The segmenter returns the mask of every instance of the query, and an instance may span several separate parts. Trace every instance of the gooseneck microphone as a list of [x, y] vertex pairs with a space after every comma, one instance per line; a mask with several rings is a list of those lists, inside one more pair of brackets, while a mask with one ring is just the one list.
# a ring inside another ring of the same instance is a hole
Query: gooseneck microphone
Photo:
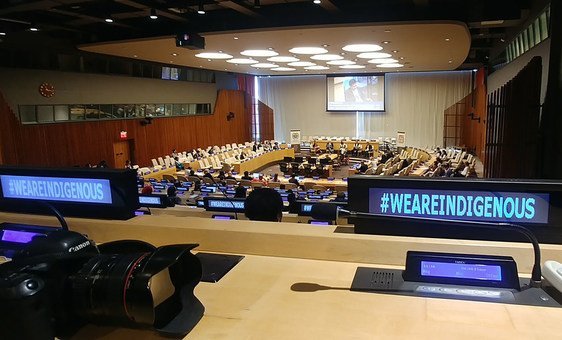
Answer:
[[542, 283], [541, 262], [541, 257], [539, 243], [535, 235], [528, 229], [521, 225], [510, 223], [497, 223], [477, 221], [463, 220], [442, 219], [425, 217], [411, 216], [400, 216], [375, 213], [356, 212], [344, 209], [336, 205], [319, 203], [312, 206], [311, 215], [313, 219], [336, 220], [341, 216], [350, 217], [375, 218], [384, 218], [398, 220], [411, 220], [446, 223], [451, 223], [469, 225], [478, 228], [482, 228], [499, 230], [514, 231], [524, 235], [533, 246], [534, 254], [534, 263], [531, 274], [530, 287], [540, 288]]

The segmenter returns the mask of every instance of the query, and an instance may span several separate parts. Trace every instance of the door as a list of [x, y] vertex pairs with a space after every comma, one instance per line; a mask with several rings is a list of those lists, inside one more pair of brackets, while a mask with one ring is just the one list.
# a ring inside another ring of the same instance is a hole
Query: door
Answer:
[[125, 168], [125, 163], [127, 160], [131, 160], [130, 153], [130, 145], [128, 140], [124, 141], [116, 142], [115, 141], [113, 145], [114, 155], [114, 167], [118, 169], [122, 169]]

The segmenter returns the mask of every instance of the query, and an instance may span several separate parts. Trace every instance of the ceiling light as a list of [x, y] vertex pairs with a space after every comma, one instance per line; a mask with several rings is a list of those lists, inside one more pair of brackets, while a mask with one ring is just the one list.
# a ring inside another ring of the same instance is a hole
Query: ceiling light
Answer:
[[392, 50], [393, 53], [397, 53], [400, 51], [396, 50]]
[[340, 60], [344, 58], [344, 57], [339, 55], [333, 54], [322, 54], [318, 55], [314, 55], [310, 57], [311, 59], [316, 60], [330, 61], [335, 60]]
[[406, 59], [404, 57], [400, 57], [401, 61], [402, 60]]
[[234, 40], [238, 40], [240, 38], [236, 37], [233, 37]]
[[452, 63], [454, 61], [450, 59], [449, 61], [448, 59], [448, 63]]
[[381, 64], [377, 65], [377, 67], [382, 68], [398, 68], [403, 67], [403, 65], [398, 63], [390, 63], [388, 64]]
[[311, 62], [303, 61], [297, 61], [299, 62], [294, 62], [287, 64], [290, 66], [304, 67], [311, 66], [315, 66], [316, 64]]
[[385, 29], [384, 32], [387, 33], [391, 32], [391, 29]]
[[276, 67], [278, 68], [273, 68], [270, 70], [275, 71], [293, 71], [297, 70], [295, 68], [283, 67]]
[[134, 54], [136, 55], [133, 55], [134, 58], [138, 58], [138, 55]]
[[6, 33], [4, 32], [0, 32], [0, 36], [6, 36]]
[[384, 41], [381, 43], [385, 44], [389, 44], [391, 42], [389, 41]]
[[277, 56], [278, 54], [277, 52], [269, 50], [245, 50], [239, 53], [245, 56], [258, 57], [268, 57]]
[[199, 3], [197, 13], [201, 15], [204, 15], [206, 13], [204, 9], [203, 1], [201, 0], [199, 0]]
[[446, 42], [450, 41], [450, 38], [445, 38], [445, 41], [448, 41]]
[[273, 62], [295, 62], [299, 61], [299, 59], [291, 56], [276, 56], [269, 58], [266, 60]]
[[382, 59], [373, 59], [368, 61], [368, 63], [377, 64], [384, 64], [397, 63], [398, 61], [394, 59], [390, 58], [386, 58]]
[[241, 58], [233, 58], [235, 59], [230, 59], [225, 62], [236, 64], [244, 64], [246, 65], [259, 63], [259, 61], [253, 59]]
[[317, 66], [313, 66], [305, 67], [305, 70], [327, 70], [330, 68], [325, 66], [315, 65]]
[[225, 53], [209, 52], [203, 52], [205, 53], [201, 53], [194, 55], [199, 58], [214, 59], [229, 59], [233, 58], [233, 56]]
[[333, 60], [335, 61], [331, 61], [327, 62], [327, 64], [334, 65], [350, 65], [355, 64], [355, 62], [350, 60]]
[[353, 52], [374, 52], [379, 51], [383, 49], [381, 46], [374, 44], [353, 44], [345, 46], [342, 48], [344, 51]]
[[297, 47], [290, 49], [289, 52], [297, 54], [315, 55], [318, 54], [329, 53], [327, 52], [329, 51], [324, 48], [320, 47]]
[[37, 32], [39, 29], [37, 27], [31, 26], [29, 29], [30, 31]]
[[358, 58], [371, 59], [375, 59], [388, 58], [392, 57], [392, 55], [388, 53], [376, 52], [369, 52], [367, 53], [361, 53], [357, 55]]
[[174, 52], [175, 53], [170, 54], [173, 56], [178, 56], [178, 54]]
[[314, 0], [313, 3], [316, 4], [321, 4], [321, 0]]
[[150, 11], [150, 15], [149, 18], [154, 20], [157, 19], [158, 19], [158, 14], [157, 16], [156, 11], [153, 7]]
[[362, 65], [343, 65], [341, 66], [340, 67], [340, 68], [345, 69], [361, 69], [366, 67]]
[[107, 23], [113, 23], [113, 19], [109, 17], [107, 19], [106, 17], [104, 21]]
[[261, 68], [277, 68], [278, 66], [278, 65], [270, 63], [259, 63], [251, 65], [252, 67]]

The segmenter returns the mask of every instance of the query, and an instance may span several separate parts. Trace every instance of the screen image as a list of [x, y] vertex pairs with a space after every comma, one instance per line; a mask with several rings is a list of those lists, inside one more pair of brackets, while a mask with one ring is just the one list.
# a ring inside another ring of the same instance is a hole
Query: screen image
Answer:
[[496, 265], [468, 264], [460, 263], [450, 263], [426, 261], [421, 261], [421, 276], [437, 277], [479, 280], [498, 281], [502, 280], [501, 266]]
[[384, 75], [348, 75], [346, 76], [326, 76], [326, 85], [327, 97], [326, 101], [327, 111], [385, 111], [385, 79]]

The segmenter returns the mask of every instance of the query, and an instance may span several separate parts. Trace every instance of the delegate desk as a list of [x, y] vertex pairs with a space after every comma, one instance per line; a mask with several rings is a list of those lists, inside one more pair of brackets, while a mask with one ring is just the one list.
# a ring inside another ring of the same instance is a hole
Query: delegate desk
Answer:
[[[358, 142], [361, 146], [361, 151], [364, 151], [367, 144], [369, 144], [373, 146], [373, 150], [375, 154], [377, 154], [379, 150], [379, 143], [376, 141], [370, 141], [368, 142], [364, 140], [357, 141], [349, 140], [344, 140], [344, 142], [347, 146], [348, 153], [349, 152], [351, 152], [355, 143]], [[326, 150], [326, 146], [328, 142], [332, 142], [334, 146], [334, 150], [339, 151], [340, 147], [340, 140], [334, 141], [336, 140], [315, 140], [316, 143], [321, 150]]]
[[[560, 339], [560, 321], [562, 317], [562, 308], [551, 308], [356, 292], [348, 291], [356, 269], [360, 266], [395, 268], [403, 266], [407, 250], [441, 251], [505, 255], [514, 256], [520, 272], [529, 273], [532, 265], [532, 248], [529, 244], [477, 241], [433, 239], [335, 233], [333, 226], [320, 227], [300, 224], [242, 221], [219, 221], [188, 217], [141, 216], [125, 221], [68, 218], [69, 229], [85, 233], [98, 242], [105, 242], [120, 239], [142, 239], [157, 245], [177, 243], [199, 243], [198, 251], [241, 254], [246, 257], [217, 283], [199, 283], [194, 291], [205, 307], [205, 315], [185, 339], [409, 339]], [[89, 325], [80, 330], [74, 339], [155, 339], [155, 333], [141, 330], [118, 329]], [[57, 226], [57, 220], [52, 217], [0, 213], [1, 221]], [[543, 258], [562, 261], [562, 245], [542, 245]]]
[[157, 172], [152, 172], [146, 175], [141, 176], [146, 180], [153, 178], [159, 181], [163, 180], [163, 175], [170, 175], [172, 176], [176, 175], [177, 170], [176, 170], [175, 166], [166, 169], [155, 171]]
[[244, 173], [245, 171], [252, 172], [256, 170], [264, 167], [270, 164], [278, 162], [284, 159], [284, 157], [294, 157], [295, 153], [294, 149], [290, 148], [288, 149], [283, 149], [271, 151], [243, 162], [233, 163], [233, 170], [239, 173]]

